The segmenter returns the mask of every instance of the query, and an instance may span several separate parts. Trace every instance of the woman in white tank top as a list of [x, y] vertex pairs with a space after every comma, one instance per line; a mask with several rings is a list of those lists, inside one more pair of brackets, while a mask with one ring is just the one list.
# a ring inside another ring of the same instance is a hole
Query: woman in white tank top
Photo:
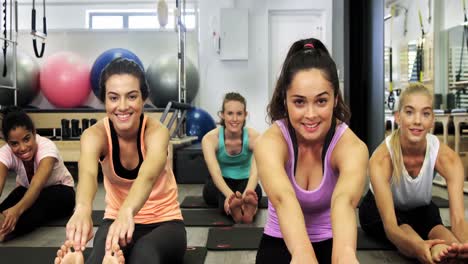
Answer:
[[[438, 138], [429, 133], [434, 123], [434, 118], [432, 106], [433, 98], [429, 90], [422, 84], [412, 84], [401, 93], [399, 109], [395, 114], [395, 119], [399, 127], [375, 151], [370, 159], [369, 168], [371, 182], [370, 189], [364, 199], [359, 211], [361, 225], [364, 231], [373, 236], [390, 240], [404, 256], [415, 257], [422, 263], [438, 263], [442, 261], [453, 261], [457, 263], [466, 263], [468, 259], [468, 225], [464, 218], [463, 188], [464, 170], [461, 160], [455, 152], [444, 143], [439, 143]], [[437, 206], [431, 201], [432, 193], [432, 182], [436, 171], [446, 179], [450, 202], [451, 230], [447, 229], [443, 224]]]

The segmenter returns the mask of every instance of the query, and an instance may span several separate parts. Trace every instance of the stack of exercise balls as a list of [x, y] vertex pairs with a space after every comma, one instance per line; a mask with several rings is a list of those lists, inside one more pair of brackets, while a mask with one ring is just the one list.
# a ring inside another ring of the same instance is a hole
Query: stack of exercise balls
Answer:
[[144, 70], [143, 64], [136, 54], [126, 49], [120, 48], [114, 48], [108, 50], [104, 52], [97, 58], [93, 64], [91, 71], [91, 81], [93, 93], [99, 98], [99, 81], [102, 70], [113, 60], [117, 58], [124, 58], [135, 61], [140, 67]]
[[40, 77], [41, 91], [50, 103], [59, 108], [71, 108], [80, 106], [85, 102], [91, 90], [90, 79], [90, 70], [88, 65], [81, 57], [74, 53], [70, 52], [58, 52], [47, 58], [40, 71]]
[[[27, 106], [36, 97], [39, 92], [39, 67], [35, 59], [24, 51], [17, 49], [16, 59], [17, 101], [17, 105], [22, 106]], [[0, 85], [12, 87], [13, 85], [14, 66], [13, 59], [13, 53], [9, 49], [6, 60], [7, 69], [7, 74], [4, 78], [1, 74], [3, 70], [3, 56], [1, 56], [0, 65]], [[14, 90], [4, 88], [0, 88], [0, 105], [5, 106], [14, 104]]]
[[[150, 90], [150, 101], [157, 107], [164, 108], [169, 101], [178, 101], [178, 63], [177, 56], [171, 55], [164, 55], [152, 61], [147, 70], [146, 71], [146, 76]], [[185, 68], [186, 72], [186, 103], [191, 103], [198, 91], [199, 87], [199, 78], [197, 69], [193, 63], [186, 57], [185, 63], [186, 62]]]

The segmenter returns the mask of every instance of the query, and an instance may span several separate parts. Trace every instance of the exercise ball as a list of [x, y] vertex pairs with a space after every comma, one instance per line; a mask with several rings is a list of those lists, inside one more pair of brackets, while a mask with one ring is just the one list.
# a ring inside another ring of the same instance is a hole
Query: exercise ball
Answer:
[[186, 136], [196, 136], [198, 137], [197, 141], [200, 142], [204, 135], [216, 127], [215, 121], [208, 112], [200, 108], [195, 107], [187, 112], [186, 119]]
[[59, 52], [46, 59], [46, 60], [40, 71], [40, 80], [41, 90], [50, 103], [57, 107], [66, 108], [76, 107], [82, 105], [86, 100], [91, 90], [90, 79], [90, 67], [77, 54], [70, 52]]
[[[16, 56], [16, 65], [17, 106], [25, 106], [31, 103], [32, 100], [36, 97], [39, 92], [39, 67], [35, 59], [24, 51], [17, 49]], [[3, 71], [4, 58], [1, 54], [0, 65], [0, 85], [9, 86], [13, 86], [13, 53], [9, 50], [7, 53], [6, 63], [7, 61], [7, 75], [4, 77], [1, 75]], [[10, 105], [14, 105], [14, 91], [6, 88], [0, 88], [0, 105], [5, 106]]]
[[[151, 102], [157, 107], [165, 108], [169, 101], [178, 101], [178, 61], [176, 56], [166, 55], [152, 61], [146, 72], [146, 77], [149, 85]], [[186, 83], [187, 95], [186, 102], [189, 103], [194, 99], [198, 91], [199, 85], [199, 79], [198, 72], [194, 64], [190, 60], [186, 59]]]
[[144, 66], [140, 59], [132, 52], [126, 49], [120, 48], [114, 48], [106, 51], [101, 54], [94, 62], [91, 71], [91, 78], [92, 90], [95, 95], [99, 98], [99, 86], [100, 76], [103, 69], [113, 60], [117, 58], [124, 58], [135, 61], [142, 69], [144, 72]]

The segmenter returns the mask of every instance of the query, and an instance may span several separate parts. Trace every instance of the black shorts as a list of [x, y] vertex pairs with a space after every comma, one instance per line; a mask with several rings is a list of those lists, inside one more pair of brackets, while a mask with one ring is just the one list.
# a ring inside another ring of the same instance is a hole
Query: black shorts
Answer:
[[[439, 208], [431, 201], [429, 205], [418, 207], [407, 211], [395, 209], [396, 216], [398, 225], [407, 224], [413, 228], [419, 235], [422, 239], [427, 240], [429, 232], [436, 226], [442, 224]], [[372, 236], [386, 239], [386, 236], [383, 225], [375, 200], [374, 196], [370, 190], [369, 190], [362, 202], [359, 208], [359, 213], [360, 225], [365, 232]]]

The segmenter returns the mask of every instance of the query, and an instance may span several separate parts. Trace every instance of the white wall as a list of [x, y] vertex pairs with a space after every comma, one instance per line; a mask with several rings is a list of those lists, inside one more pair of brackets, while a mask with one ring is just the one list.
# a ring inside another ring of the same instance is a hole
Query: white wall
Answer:
[[[330, 43], [328, 48], [332, 54], [332, 1], [307, 0], [200, 0], [186, 2], [199, 10], [199, 31], [191, 32], [188, 52], [189, 56], [193, 56], [196, 64], [198, 60], [200, 79], [200, 88], [194, 104], [206, 110], [214, 117], [221, 106], [222, 98], [225, 93], [231, 91], [237, 91], [246, 96], [249, 114], [248, 125], [262, 131], [269, 126], [266, 122], [266, 107], [269, 101], [268, 94], [268, 11], [273, 10], [301, 10], [305, 9], [324, 10], [326, 19], [324, 30], [326, 36], [325, 43]], [[46, 55], [56, 51], [67, 49], [82, 54], [91, 63], [104, 49], [115, 47], [131, 48], [142, 59], [144, 64], [148, 66], [148, 61], [162, 52], [175, 52], [176, 45], [174, 32], [156, 32], [149, 31], [137, 33], [109, 31], [105, 32], [91, 32], [75, 29], [84, 27], [85, 21], [84, 9], [111, 8], [155, 8], [156, 1], [138, 1], [106, 0], [95, 1], [87, 0], [56, 0], [47, 2], [47, 16], [49, 28], [57, 30], [49, 30], [49, 37], [46, 48]], [[213, 46], [212, 32], [219, 29], [219, 16], [220, 8], [230, 7], [249, 8], [249, 59], [242, 61], [221, 61]], [[20, 28], [30, 28], [30, 15], [31, 1], [21, 1], [20, 10]], [[27, 30], [20, 33], [20, 46], [24, 47], [28, 53], [33, 54], [31, 39]], [[38, 30], [42, 28], [41, 16], [42, 16], [41, 2], [36, 2]], [[41, 108], [51, 108], [43, 98], [38, 98], [33, 102]], [[96, 105], [96, 99], [92, 97], [88, 100], [87, 105]], [[132, 40], [132, 34], [139, 34]], [[176, 1], [168, 1], [171, 6]], [[70, 28], [75, 30], [63, 29]]]
[[[250, 114], [247, 125], [262, 131], [268, 127], [266, 120], [266, 107], [269, 101], [268, 90], [268, 15], [268, 10], [288, 10], [321, 9], [325, 10], [326, 23], [325, 27], [326, 35], [326, 43], [332, 43], [332, 1], [308, 0], [257, 0], [253, 1], [243, 0], [236, 1], [222, 0], [199, 0], [199, 7], [200, 12], [199, 21], [200, 25], [199, 36], [199, 60], [201, 87], [199, 91], [197, 100], [198, 104], [213, 116], [220, 110], [223, 96], [226, 92], [237, 91], [246, 97], [248, 110]], [[242, 61], [221, 61], [213, 46], [212, 34], [213, 30], [218, 30], [219, 22], [219, 8], [232, 8], [230, 7], [249, 8], [249, 59]], [[333, 47], [329, 46], [330, 52]]]
[[[96, 58], [107, 49], [116, 48], [123, 48], [128, 49], [136, 54], [147, 68], [153, 60], [164, 54], [177, 54], [177, 33], [173, 30], [160, 31], [156, 30], [97, 30], [92, 31], [85, 28], [86, 10], [93, 9], [131, 9], [156, 10], [156, 1], [136, 1], [132, 2], [116, 0], [93, 1], [81, 0], [74, 1], [62, 0], [60, 1], [47, 1], [46, 9], [48, 32], [44, 57], [40, 59], [36, 59], [40, 65], [51, 55], [59, 51], [71, 51], [78, 54], [91, 66]], [[29, 33], [31, 25], [31, 2], [20, 2], [19, 7], [18, 22], [20, 31], [18, 35], [18, 48], [34, 57], [32, 37]], [[194, 64], [198, 66], [198, 48], [197, 31], [191, 31], [187, 32], [187, 56]], [[43, 95], [39, 94], [31, 104], [42, 109], [50, 109], [54, 108]], [[42, 1], [36, 1], [36, 29], [42, 32]], [[84, 105], [96, 108], [104, 107], [94, 95], [92, 92]], [[174, 1], [169, 1], [169, 7], [175, 7]], [[195, 7], [194, 3], [189, 1], [190, 7]]]
[[464, 22], [464, 17], [463, 10], [462, 1], [456, 0], [444, 0], [444, 18], [442, 30], [446, 30], [455, 26], [458, 26]]

